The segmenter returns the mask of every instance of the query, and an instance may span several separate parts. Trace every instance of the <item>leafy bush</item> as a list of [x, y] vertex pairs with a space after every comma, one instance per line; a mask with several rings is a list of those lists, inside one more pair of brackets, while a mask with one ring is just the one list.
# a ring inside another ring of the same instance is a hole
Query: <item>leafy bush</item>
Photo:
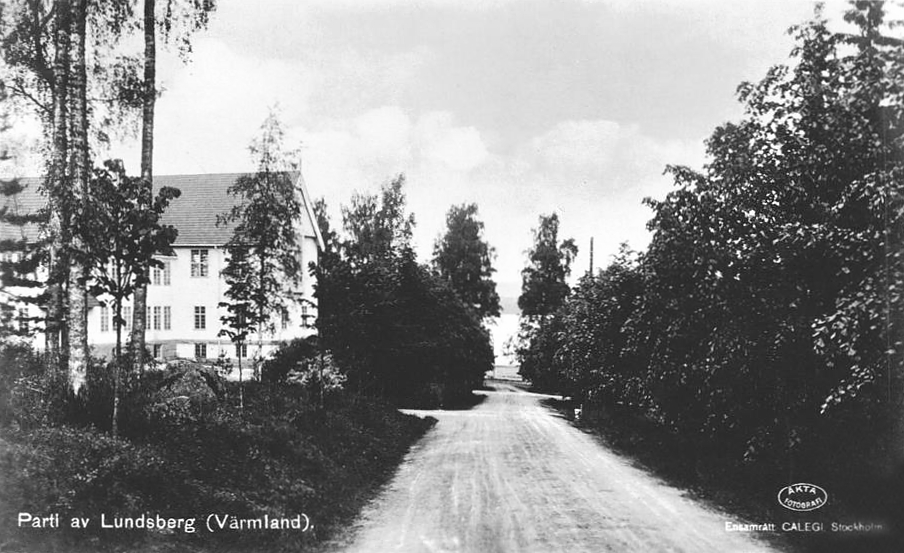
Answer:
[[322, 357], [316, 358], [303, 369], [291, 371], [286, 379], [287, 383], [300, 385], [306, 389], [309, 394], [319, 393], [322, 389], [323, 393], [334, 393], [343, 389], [347, 378], [345, 374], [340, 371], [333, 361], [332, 355], [327, 354]]
[[417, 261], [410, 243], [414, 220], [405, 211], [404, 176], [400, 176], [382, 187], [381, 195], [354, 195], [351, 206], [343, 209], [343, 223], [349, 237], [342, 242], [330, 229], [322, 205], [318, 209], [318, 222], [328, 245], [317, 267], [318, 326], [324, 343], [346, 375], [348, 388], [362, 394], [386, 398], [398, 405], [433, 407], [470, 395], [471, 390], [480, 386], [485, 372], [493, 367], [493, 352], [489, 335], [472, 306], [465, 305], [448, 281]]
[[281, 344], [271, 357], [265, 360], [261, 368], [261, 375], [263, 382], [282, 383], [286, 381], [290, 373], [311, 364], [318, 355], [319, 347], [317, 336], [301, 338], [296, 338], [289, 342]]
[[[316, 408], [301, 387], [247, 383], [244, 412], [224, 401], [177, 424], [167, 424], [155, 432], [134, 422], [140, 412], [124, 413], [123, 434], [129, 437], [116, 439], [90, 428], [55, 427], [23, 431], [3, 430], [0, 436], [0, 534], [9, 540], [3, 545], [13, 550], [114, 551], [177, 550], [182, 551], [288, 551], [306, 547], [313, 541], [329, 537], [330, 530], [353, 516], [374, 489], [389, 476], [411, 444], [432, 422], [402, 414], [385, 405], [340, 393], [333, 396], [327, 411]], [[198, 517], [213, 513], [230, 513], [241, 517], [305, 513], [316, 523], [313, 533], [269, 532], [265, 534], [239, 532], [193, 535], [132, 531], [34, 533], [13, 529], [18, 511], [92, 517], [95, 523], [100, 513], [134, 515], [151, 512], [170, 517]], [[166, 380], [166, 374], [145, 379], [146, 397], [151, 398]]]
[[0, 341], [0, 424], [7, 424], [26, 413], [19, 413], [14, 404], [17, 400], [16, 396], [24, 395], [29, 388], [21, 385], [26, 382], [37, 383], [33, 382], [44, 373], [44, 359], [26, 343], [11, 341]]

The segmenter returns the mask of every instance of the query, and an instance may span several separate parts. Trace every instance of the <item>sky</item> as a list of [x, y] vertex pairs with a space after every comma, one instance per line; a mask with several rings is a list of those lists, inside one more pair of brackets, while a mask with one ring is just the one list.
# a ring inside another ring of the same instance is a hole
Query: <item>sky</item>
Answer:
[[[669, 163], [700, 168], [705, 162], [705, 139], [721, 124], [743, 115], [734, 93], [741, 82], [761, 79], [771, 65], [786, 62], [793, 45], [787, 29], [812, 17], [813, 3], [800, 0], [313, 0], [221, 0], [207, 30], [196, 35], [190, 63], [184, 64], [173, 54], [162, 54], [158, 74], [164, 92], [157, 103], [155, 174], [248, 171], [256, 166], [247, 148], [270, 108], [277, 105], [292, 144], [300, 147], [304, 178], [313, 197], [325, 197], [339, 226], [339, 205], [348, 203], [353, 191], [373, 192], [397, 174], [405, 173], [409, 207], [416, 217], [415, 241], [421, 261], [428, 261], [450, 205], [477, 202], [488, 242], [495, 248], [498, 287], [502, 296], [515, 297], [520, 292], [520, 274], [540, 214], [559, 213], [561, 238], [574, 237], [580, 249], [573, 272], [581, 275], [589, 266], [589, 239], [595, 238], [595, 265], [603, 268], [622, 241], [641, 251], [650, 239], [645, 227], [652, 212], [641, 203], [644, 197], [663, 198], [673, 184], [663, 171]], [[104, 155], [116, 155], [138, 172], [138, 141], [125, 141]], [[829, 2], [827, 16], [839, 17], [844, 6]]]

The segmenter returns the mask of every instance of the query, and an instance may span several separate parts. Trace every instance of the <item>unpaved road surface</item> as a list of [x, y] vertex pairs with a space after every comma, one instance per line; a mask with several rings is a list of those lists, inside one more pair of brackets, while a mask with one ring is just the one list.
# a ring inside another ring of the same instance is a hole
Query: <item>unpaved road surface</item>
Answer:
[[736, 520], [698, 502], [635, 467], [540, 404], [541, 397], [504, 384], [497, 384], [480, 405], [468, 411], [429, 411], [439, 422], [409, 453], [389, 486], [366, 509], [342, 551], [382, 553], [395, 552], [644, 552], [734, 553], [771, 551], [768, 545], [745, 534], [725, 532], [725, 522]]

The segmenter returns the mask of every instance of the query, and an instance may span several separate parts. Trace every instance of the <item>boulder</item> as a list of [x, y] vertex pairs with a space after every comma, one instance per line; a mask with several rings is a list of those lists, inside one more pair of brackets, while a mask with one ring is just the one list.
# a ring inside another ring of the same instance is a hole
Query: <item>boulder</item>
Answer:
[[164, 376], [160, 383], [151, 403], [151, 410], [159, 415], [167, 417], [179, 417], [190, 416], [214, 408], [225, 395], [225, 384], [214, 368], [193, 362], [184, 362], [177, 365], [168, 367]]

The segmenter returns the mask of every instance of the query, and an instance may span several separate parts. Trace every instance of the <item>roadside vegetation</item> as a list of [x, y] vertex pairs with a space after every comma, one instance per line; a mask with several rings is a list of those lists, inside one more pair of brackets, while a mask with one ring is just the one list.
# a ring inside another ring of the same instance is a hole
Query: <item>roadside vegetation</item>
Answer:
[[[472, 390], [483, 385], [484, 374], [493, 367], [494, 358], [490, 337], [483, 318], [499, 308], [491, 275], [490, 252], [479, 231], [467, 231], [452, 218], [444, 239], [447, 244], [467, 240], [481, 243], [483, 248], [470, 248], [478, 257], [473, 263], [467, 251], [438, 248], [433, 267], [418, 263], [411, 242], [415, 216], [406, 212], [403, 174], [384, 184], [379, 194], [356, 194], [342, 212], [342, 235], [332, 227], [323, 200], [314, 206], [326, 247], [316, 271], [319, 325], [323, 343], [348, 377], [347, 387], [362, 394], [386, 398], [399, 406], [434, 408], [472, 402]], [[450, 277], [457, 270], [471, 276], [460, 280]], [[468, 285], [481, 288], [475, 294]]]
[[[904, 44], [885, 22], [882, 2], [853, 2], [846, 17], [850, 33], [832, 32], [820, 17], [793, 30], [797, 42], [790, 65], [774, 67], [760, 83], [743, 83], [737, 91], [746, 111], [742, 120], [719, 126], [707, 142], [708, 162], [701, 172], [680, 165], [667, 168], [677, 186], [663, 201], [650, 200], [652, 241], [644, 252], [623, 249], [605, 270], [585, 276], [555, 308], [526, 319], [519, 350], [523, 373], [540, 387], [572, 397], [588, 424], [597, 426], [618, 446], [653, 462], [657, 468], [716, 495], [730, 489], [754, 513], [768, 513], [767, 519], [884, 522], [889, 528], [904, 519], [904, 429], [900, 415], [904, 409], [904, 208]], [[778, 508], [775, 497], [780, 487], [797, 482], [813, 482], [829, 491], [831, 504], [817, 512], [796, 513]], [[900, 551], [901, 543], [827, 533], [794, 536], [814, 551], [870, 550], [881, 546]], [[567, 249], [558, 257], [567, 268]]]
[[[85, 393], [75, 398], [66, 388], [66, 381], [45, 373], [41, 358], [26, 346], [0, 347], [2, 426], [0, 430], [0, 529], [3, 551], [292, 551], [311, 548], [351, 521], [363, 504], [389, 477], [409, 447], [434, 421], [405, 415], [378, 400], [362, 398], [333, 385], [326, 394], [324, 409], [318, 405], [319, 385], [315, 379], [280, 385], [257, 382], [244, 384], [244, 408], [240, 408], [238, 383], [222, 381], [215, 367], [186, 362], [165, 371], [148, 371], [133, 381], [124, 397], [118, 437], [111, 436], [112, 381], [101, 371], [90, 371]], [[313, 527], [304, 532], [297, 530], [254, 530], [206, 532], [203, 519], [213, 513], [241, 518], [308, 516]], [[100, 514], [107, 517], [144, 515], [196, 519], [196, 532], [100, 529]], [[19, 512], [42, 516], [60, 513], [61, 528], [16, 527]], [[69, 528], [73, 516], [92, 519], [86, 529]]]

